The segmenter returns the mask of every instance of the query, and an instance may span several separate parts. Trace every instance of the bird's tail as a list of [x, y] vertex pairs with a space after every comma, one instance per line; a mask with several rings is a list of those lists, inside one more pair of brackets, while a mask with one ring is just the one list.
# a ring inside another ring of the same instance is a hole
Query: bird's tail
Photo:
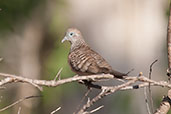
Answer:
[[128, 76], [128, 73], [123, 73], [113, 70], [112, 70], [111, 74], [113, 75], [117, 78], [123, 79], [124, 76]]

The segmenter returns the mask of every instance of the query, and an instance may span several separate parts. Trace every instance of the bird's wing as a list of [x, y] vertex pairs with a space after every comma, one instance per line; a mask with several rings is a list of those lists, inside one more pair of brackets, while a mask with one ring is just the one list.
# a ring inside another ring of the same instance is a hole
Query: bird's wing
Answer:
[[73, 71], [77, 73], [78, 74], [89, 74], [106, 73], [110, 73], [111, 69], [112, 70], [111, 66], [107, 63], [103, 57], [102, 57], [97, 53], [91, 49], [87, 46], [84, 46], [82, 47], [71, 52], [70, 52], [69, 56], [69, 60], [68, 58], [71, 67]]
[[94, 59], [94, 63], [95, 62], [97, 66], [100, 70], [101, 73], [109, 73], [112, 69], [112, 68], [105, 59], [96, 52], [94, 50], [90, 49], [91, 53], [91, 55]]

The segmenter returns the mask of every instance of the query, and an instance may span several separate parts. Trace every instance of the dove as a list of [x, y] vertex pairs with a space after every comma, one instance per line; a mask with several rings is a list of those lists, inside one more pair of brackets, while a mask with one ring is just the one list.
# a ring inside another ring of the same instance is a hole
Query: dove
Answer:
[[74, 28], [70, 28], [66, 31], [65, 36], [61, 42], [63, 43], [65, 41], [69, 41], [71, 45], [69, 54], [68, 55], [68, 62], [70, 66], [72, 71], [81, 76], [82, 75], [86, 75], [103, 74], [112, 74], [114, 77], [122, 79], [124, 77], [122, 76], [127, 76], [127, 74], [119, 72], [113, 69], [112, 68], [109, 64], [102, 56], [92, 49], [91, 48], [85, 41], [81, 33], [78, 29]]

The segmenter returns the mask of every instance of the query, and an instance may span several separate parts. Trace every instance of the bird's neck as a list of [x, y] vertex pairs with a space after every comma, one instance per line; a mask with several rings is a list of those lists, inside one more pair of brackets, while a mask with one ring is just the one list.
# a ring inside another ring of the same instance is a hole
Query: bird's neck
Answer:
[[88, 46], [86, 42], [83, 40], [79, 40], [71, 44], [70, 52], [76, 50], [74, 49], [78, 49], [83, 46]]

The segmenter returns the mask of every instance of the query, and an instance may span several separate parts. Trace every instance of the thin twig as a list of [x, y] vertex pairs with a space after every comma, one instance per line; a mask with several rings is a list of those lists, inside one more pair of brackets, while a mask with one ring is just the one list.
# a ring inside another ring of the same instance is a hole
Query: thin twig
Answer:
[[149, 79], [151, 79], [152, 73], [153, 68], [152, 70], [153, 65], [158, 61], [156, 58], [155, 62], [154, 60], [150, 66]]
[[17, 114], [20, 114], [21, 111], [21, 107], [19, 107], [18, 112]]
[[150, 108], [148, 101], [147, 91], [147, 87], [144, 87], [144, 91], [145, 101], [147, 109], [148, 114], [152, 114]]
[[[78, 110], [83, 102], [90, 92], [91, 92], [92, 88], [88, 88], [87, 92], [85, 94], [81, 100], [79, 104], [76, 109], [76, 112]], [[75, 114], [77, 112], [72, 113]]]
[[133, 69], [132, 69], [126, 73], [127, 75], [131, 73], [131, 72], [135, 70]]
[[62, 108], [60, 107], [58, 107], [58, 108], [51, 112], [50, 114], [54, 114]]
[[[150, 83], [149, 84], [148, 88], [149, 96], [149, 103], [151, 107], [152, 108], [148, 107], [151, 109], [151, 113], [155, 112], [154, 111], [153, 107], [154, 108], [152, 96], [152, 93]], [[152, 73], [153, 67], [152, 69], [153, 65], [158, 61], [157, 59], [153, 62], [152, 63], [150, 66], [149, 79], [151, 79]]]
[[[148, 87], [149, 86], [149, 83], [144, 82], [144, 83], [138, 84], [137, 85], [133, 85], [133, 86], [127, 86], [121, 89], [122, 90], [125, 91], [125, 90], [133, 90], [133, 89], [139, 89], [140, 88]], [[152, 86], [159, 86], [154, 84], [154, 83], [151, 83], [150, 85]], [[162, 85], [161, 87], [163, 87]], [[163, 85], [163, 84], [162, 84]]]
[[105, 106], [102, 106], [104, 105], [100, 106], [93, 110], [88, 113], [89, 114], [93, 113], [99, 110]]
[[11, 104], [1, 109], [0, 108], [0, 112], [1, 112], [9, 108], [10, 108], [15, 105], [27, 99], [39, 97], [42, 97], [40, 96], [29, 96], [22, 98]]
[[61, 67], [54, 79], [54, 81], [58, 79], [60, 80], [60, 77], [61, 71], [64, 69], [62, 68]]

